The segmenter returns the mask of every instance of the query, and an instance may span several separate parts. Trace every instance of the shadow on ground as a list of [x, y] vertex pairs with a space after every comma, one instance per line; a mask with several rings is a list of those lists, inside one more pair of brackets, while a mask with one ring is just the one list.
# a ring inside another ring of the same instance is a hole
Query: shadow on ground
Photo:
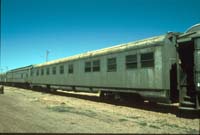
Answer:
[[156, 103], [152, 104], [151, 102], [144, 102], [130, 101], [122, 100], [122, 101], [111, 99], [113, 100], [101, 100], [98, 96], [92, 95], [86, 95], [75, 93], [69, 93], [57, 91], [49, 91], [48, 89], [42, 88], [35, 88], [33, 89], [29, 89], [27, 90], [37, 91], [39, 92], [52, 94], [61, 96], [77, 98], [91, 101], [96, 102], [100, 102], [109, 104], [122, 106], [134, 108], [151, 111], [162, 113], [170, 113], [176, 115], [177, 117], [192, 118], [199, 118], [199, 112], [194, 112], [192, 113], [188, 111], [182, 112], [178, 109], [178, 104], [176, 107], [176, 105]]

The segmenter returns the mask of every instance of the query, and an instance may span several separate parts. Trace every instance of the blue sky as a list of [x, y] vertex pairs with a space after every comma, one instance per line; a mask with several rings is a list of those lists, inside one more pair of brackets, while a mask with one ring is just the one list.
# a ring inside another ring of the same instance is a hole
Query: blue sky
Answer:
[[200, 0], [1, 0], [1, 44], [2, 48], [1, 57], [1, 70], [11, 69], [28, 65], [45, 62], [45, 54], [46, 50], [50, 50], [49, 60], [53, 60], [86, 52], [124, 43], [146, 38], [163, 34], [169, 31], [184, 32], [189, 27], [200, 22]]

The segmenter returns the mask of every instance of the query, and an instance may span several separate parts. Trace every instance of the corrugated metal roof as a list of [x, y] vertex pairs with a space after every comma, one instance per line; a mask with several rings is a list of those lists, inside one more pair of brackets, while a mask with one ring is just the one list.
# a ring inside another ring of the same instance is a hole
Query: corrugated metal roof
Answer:
[[40, 67], [49, 65], [54, 64], [70, 61], [82, 58], [85, 58], [93, 56], [98, 56], [108, 54], [119, 52], [127, 49], [130, 49], [143, 47], [151, 45], [157, 45], [164, 41], [165, 37], [169, 34], [164, 34], [166, 35], [157, 36], [141, 40], [127, 43], [118, 45], [116, 46], [106, 48], [89, 52], [80, 54], [78, 55], [68, 57], [59, 59], [57, 60], [51, 61], [44, 63], [34, 65], [34, 67]]

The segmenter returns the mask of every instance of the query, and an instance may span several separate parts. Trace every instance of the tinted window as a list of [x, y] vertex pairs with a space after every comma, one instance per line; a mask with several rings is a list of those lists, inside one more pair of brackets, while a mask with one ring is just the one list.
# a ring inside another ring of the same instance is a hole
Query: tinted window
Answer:
[[111, 58], [107, 59], [107, 71], [109, 72], [113, 72], [117, 70], [117, 67], [116, 58]]
[[85, 62], [85, 72], [91, 72], [91, 62]]
[[154, 53], [152, 52], [148, 53], [141, 54], [141, 67], [154, 67]]
[[37, 69], [37, 76], [39, 76], [39, 69]]
[[41, 75], [44, 75], [44, 69], [41, 69]]
[[55, 76], [56, 72], [56, 67], [53, 67], [52, 70], [52, 74], [54, 74]]
[[49, 75], [49, 68], [46, 69], [46, 74]]
[[34, 71], [32, 69], [31, 71], [31, 76], [35, 75], [34, 74]]
[[68, 73], [73, 73], [73, 64], [69, 64], [68, 69]]
[[100, 71], [100, 60], [97, 60], [93, 61], [93, 71], [95, 72]]
[[136, 54], [134, 55], [127, 55], [126, 58], [126, 69], [130, 69], [137, 68], [137, 55]]
[[61, 65], [60, 68], [60, 74], [63, 74], [64, 72], [64, 65]]

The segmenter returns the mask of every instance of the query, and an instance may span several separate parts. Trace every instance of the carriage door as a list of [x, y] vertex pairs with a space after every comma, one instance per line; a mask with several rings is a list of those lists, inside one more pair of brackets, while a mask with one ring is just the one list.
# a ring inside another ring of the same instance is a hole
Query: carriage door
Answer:
[[197, 104], [197, 107], [200, 111], [200, 37], [195, 40], [195, 42], [194, 59], [195, 67], [194, 66], [195, 73], [195, 77], [194, 75], [195, 79], [195, 87], [197, 94], [197, 102], [196, 100]]
[[187, 109], [200, 109], [199, 105], [200, 103], [199, 95], [200, 89], [200, 38], [193, 38], [187, 37], [187, 41], [185, 37], [184, 39], [178, 40], [178, 50], [180, 62], [178, 65], [179, 66], [178, 71], [179, 69], [179, 91], [180, 99], [179, 97], [180, 108]]

